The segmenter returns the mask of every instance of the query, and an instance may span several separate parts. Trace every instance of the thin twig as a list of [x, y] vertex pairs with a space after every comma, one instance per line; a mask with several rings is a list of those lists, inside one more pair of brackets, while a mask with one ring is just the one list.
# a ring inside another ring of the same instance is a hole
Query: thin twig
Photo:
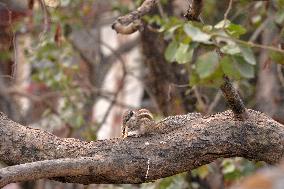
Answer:
[[216, 36], [222, 38], [231, 40], [237, 43], [252, 47], [259, 48], [263, 49], [270, 50], [277, 52], [282, 53], [284, 54], [284, 50], [281, 49], [276, 47], [264, 45], [251, 42], [244, 41], [239, 39], [233, 38], [226, 36], [218, 34], [214, 34], [213, 36]]
[[202, 112], [204, 112], [206, 110], [206, 106], [202, 99], [202, 98], [196, 86], [194, 86], [193, 89], [195, 95], [197, 99], [197, 101]]
[[175, 87], [178, 88], [184, 88], [191, 87], [191, 85], [189, 84], [178, 84], [171, 82], [170, 84]]
[[[102, 120], [99, 125], [102, 126], [100, 125], [104, 124], [111, 110], [116, 103], [115, 103], [117, 99], [119, 94], [123, 88], [124, 86], [124, 82], [127, 75], [126, 63], [125, 62], [121, 56], [120, 54], [116, 54], [122, 66], [123, 72], [123, 74], [121, 80], [119, 82], [117, 90], [114, 96], [113, 100], [109, 106]], [[101, 41], [102, 46], [103, 45], [111, 51], [113, 52], [111, 53], [116, 53], [116, 52], [112, 47], [105, 43]]]
[[228, 19], [228, 15], [232, 8], [233, 0], [230, 0], [229, 3], [228, 7], [225, 13], [224, 14], [224, 18], [223, 21], [224, 19], [223, 30], [225, 27]]
[[50, 15], [47, 8], [45, 3], [44, 0], [38, 0], [44, 15], [43, 18], [44, 25], [43, 30], [43, 34], [47, 33], [50, 29], [50, 24], [51, 22]]
[[119, 82], [119, 86], [114, 96], [113, 100], [109, 106], [102, 120], [99, 124], [100, 126], [103, 125], [108, 117], [111, 110], [116, 103], [117, 98], [124, 86], [125, 74], [123, 74], [123, 76]]
[[115, 96], [115, 93], [113, 92], [107, 91], [100, 89], [99, 89], [95, 87], [90, 83], [89, 82], [84, 86], [81, 85], [81, 87], [85, 87], [89, 89], [93, 95], [100, 97], [112, 103], [114, 102], [116, 105], [124, 108], [134, 109], [138, 107], [136, 107], [132, 106], [119, 101], [114, 99], [113, 96]]
[[[21, 91], [17, 89], [12, 88], [8, 88], [5, 92], [10, 95], [15, 95], [27, 98], [30, 100], [35, 102], [39, 102], [43, 103], [46, 107], [50, 109], [52, 113], [53, 113], [59, 117], [61, 118], [63, 116], [59, 116], [61, 115], [50, 101], [49, 99], [52, 98], [56, 97], [60, 97], [60, 93], [58, 92], [52, 92], [44, 94], [40, 96], [31, 94], [23, 91]], [[61, 119], [66, 122], [68, 121]]]
[[0, 75], [0, 78], [7, 78], [11, 80], [13, 80], [13, 77], [9, 75]]
[[235, 12], [231, 17], [230, 15], [230, 20], [233, 21], [235, 21], [241, 13], [242, 15], [243, 13], [248, 11], [255, 3], [256, 2], [251, 2], [247, 4], [243, 7], [238, 9], [237, 8]]
[[262, 22], [260, 26], [256, 29], [249, 39], [249, 42], [254, 42], [261, 33], [266, 27], [267, 25], [273, 18], [269, 17], [265, 19], [266, 20]]
[[121, 55], [121, 54], [118, 53], [116, 49], [114, 49], [108, 44], [102, 41], [99, 41], [101, 44], [111, 51], [111, 53], [115, 55], [118, 59], [121, 64], [124, 74], [125, 74], [127, 73], [126, 64]]
[[161, 0], [158, 0], [157, 3], [158, 10], [160, 14], [163, 19], [166, 19], [166, 16], [163, 9], [161, 2]]
[[219, 90], [215, 96], [211, 104], [210, 104], [208, 108], [207, 113], [208, 114], [212, 113], [213, 109], [216, 107], [220, 100], [222, 96], [222, 94], [220, 90]]
[[13, 79], [16, 79], [17, 70], [18, 66], [18, 57], [19, 59], [18, 55], [17, 42], [17, 32], [16, 32], [13, 37], [13, 41], [14, 55], [14, 62], [12, 66], [12, 74], [11, 74]]

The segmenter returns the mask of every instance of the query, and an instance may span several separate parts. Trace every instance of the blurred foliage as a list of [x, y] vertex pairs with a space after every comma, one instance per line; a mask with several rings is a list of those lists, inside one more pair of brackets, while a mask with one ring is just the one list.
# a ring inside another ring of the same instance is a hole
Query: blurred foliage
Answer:
[[[51, 21], [48, 32], [42, 32], [44, 14], [40, 8], [34, 10], [34, 14], [32, 22], [34, 27], [33, 36], [31, 43], [31, 48], [25, 50], [26, 55], [32, 67], [32, 78], [33, 82], [43, 84], [52, 91], [59, 92], [61, 100], [59, 106], [58, 115], [62, 122], [74, 129], [78, 129], [88, 123], [91, 130], [91, 123], [86, 122], [86, 116], [90, 113], [85, 111], [84, 107], [88, 104], [92, 102], [88, 93], [82, 91], [80, 71], [80, 60], [74, 55], [78, 54], [74, 49], [66, 37], [72, 30], [81, 28], [84, 24], [84, 19], [88, 18], [91, 13], [92, 9], [86, 9], [92, 5], [93, 1], [83, 1], [56, 0], [52, 1], [46, 1], [50, 17]], [[89, 139], [95, 139], [95, 132], [88, 132], [85, 137]], [[47, 116], [55, 112], [48, 109], [44, 112], [43, 116]], [[27, 27], [26, 25], [21, 27]]]
[[262, 162], [257, 162], [255, 163], [251, 161], [246, 160], [242, 158], [234, 158], [232, 159], [224, 159], [222, 162], [222, 172], [224, 176], [225, 182], [227, 179], [227, 181], [239, 179], [243, 177], [247, 176], [255, 172], [257, 168], [263, 167], [266, 164]]
[[[242, 35], [246, 33], [246, 29], [242, 25], [234, 24], [227, 20], [223, 20], [213, 26], [211, 25], [205, 25], [194, 22], [185, 22], [176, 18], [163, 19], [157, 16], [151, 17], [148, 16], [144, 18], [150, 23], [160, 26], [159, 31], [163, 33], [165, 38], [169, 43], [165, 53], [165, 57], [168, 62], [176, 62], [180, 64], [190, 63], [191, 69], [190, 68], [191, 86], [199, 84], [212, 85], [218, 86], [221, 84], [223, 74], [227, 74], [231, 78], [238, 79], [245, 78], [249, 79], [254, 78], [255, 74], [254, 69], [256, 62], [253, 52], [249, 44], [246, 45], [237, 43], [234, 39], [239, 39]], [[197, 59], [196, 63], [192, 63], [193, 55], [193, 50], [197, 48], [205, 50]], [[221, 50], [225, 57], [220, 60], [218, 55], [217, 48]]]
[[39, 43], [35, 41], [35, 46], [31, 52], [27, 51], [26, 53], [32, 65], [32, 78], [34, 82], [43, 83], [50, 89], [53, 91], [59, 91], [63, 98], [62, 101], [63, 102], [59, 112], [61, 118], [64, 122], [73, 127], [78, 128], [84, 124], [84, 118], [83, 103], [87, 103], [81, 99], [87, 99], [85, 95], [81, 92], [80, 87], [76, 78], [76, 74], [79, 70], [78, 64], [72, 58], [73, 50], [69, 43], [63, 42], [59, 49], [58, 46], [48, 34]]

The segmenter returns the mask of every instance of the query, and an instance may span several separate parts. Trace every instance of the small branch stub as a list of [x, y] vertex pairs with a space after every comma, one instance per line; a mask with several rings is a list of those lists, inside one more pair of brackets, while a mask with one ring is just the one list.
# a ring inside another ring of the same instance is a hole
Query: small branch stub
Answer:
[[143, 23], [141, 19], [142, 17], [143, 16], [150, 12], [155, 6], [157, 4], [157, 0], [145, 0], [142, 4], [138, 9], [133, 11], [126, 15], [119, 17], [112, 25], [112, 29], [113, 29], [118, 33], [123, 34], [127, 34], [125, 35], [131, 34], [137, 31], [138, 30], [142, 30], [143, 28]]
[[240, 96], [236, 90], [233, 86], [231, 81], [230, 80], [227, 76], [224, 76], [223, 79], [224, 83], [220, 87], [222, 91], [225, 98], [233, 112], [236, 118], [243, 120], [247, 119], [248, 117], [247, 111], [245, 106]]

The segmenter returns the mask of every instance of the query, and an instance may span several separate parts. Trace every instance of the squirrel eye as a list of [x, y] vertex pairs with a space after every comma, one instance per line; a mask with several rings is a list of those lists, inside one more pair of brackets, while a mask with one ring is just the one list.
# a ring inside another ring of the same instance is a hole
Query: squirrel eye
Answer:
[[129, 115], [131, 118], [134, 114], [134, 112], [132, 111], [131, 112], [130, 110]]
[[125, 123], [129, 121], [132, 116], [134, 115], [134, 111], [129, 111], [126, 116], [125, 119]]

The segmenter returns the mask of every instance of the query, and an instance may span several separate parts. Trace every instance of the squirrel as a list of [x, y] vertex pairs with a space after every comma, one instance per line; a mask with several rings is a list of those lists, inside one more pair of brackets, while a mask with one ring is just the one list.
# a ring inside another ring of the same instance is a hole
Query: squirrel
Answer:
[[138, 110], [129, 110], [124, 113], [123, 116], [122, 131], [121, 129], [122, 135], [123, 139], [124, 138], [128, 136], [139, 136], [147, 134], [152, 132], [153, 131], [153, 127], [155, 124], [152, 113], [149, 110], [145, 109], [140, 109]]
[[154, 121], [152, 113], [149, 110], [145, 109], [141, 109], [137, 110], [129, 110], [124, 113], [123, 116], [121, 132], [122, 134], [122, 138], [126, 138], [128, 136], [138, 136], [156, 133], [166, 133], [171, 131], [179, 127], [184, 126], [185, 123], [197, 118], [201, 117], [201, 114], [197, 113], [190, 113], [183, 115], [170, 116], [158, 122]]

